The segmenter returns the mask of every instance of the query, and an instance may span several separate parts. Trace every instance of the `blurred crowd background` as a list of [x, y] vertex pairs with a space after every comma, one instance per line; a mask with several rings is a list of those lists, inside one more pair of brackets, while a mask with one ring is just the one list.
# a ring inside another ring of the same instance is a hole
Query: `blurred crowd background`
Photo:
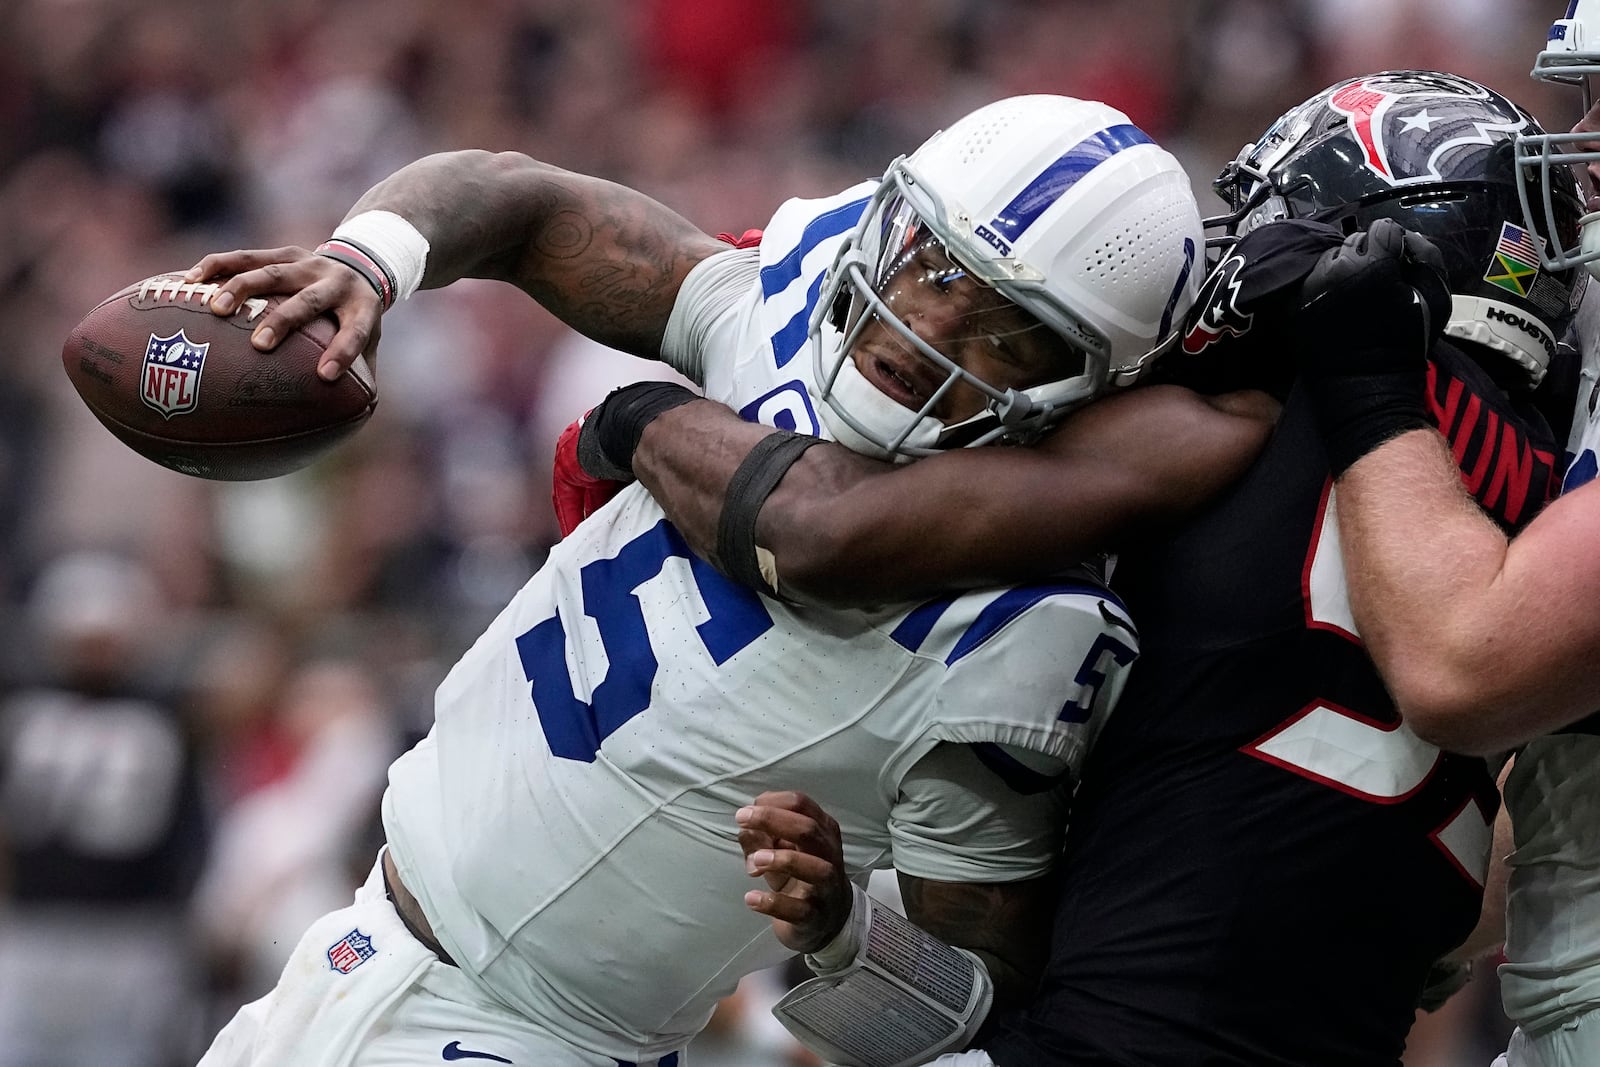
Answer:
[[[69, 328], [99, 301], [134, 279], [189, 266], [208, 250], [320, 243], [365, 188], [418, 155], [465, 147], [515, 150], [641, 188], [714, 233], [760, 226], [784, 197], [828, 194], [869, 175], [972, 106], [1009, 94], [1052, 91], [1114, 103], [1185, 161], [1209, 212], [1211, 177], [1279, 113], [1337, 78], [1390, 67], [1441, 67], [1481, 80], [1526, 104], [1552, 129], [1571, 125], [1578, 104], [1526, 77], [1559, 0], [455, 0], [8, 0], [0, 6], [0, 1067], [164, 1067], [190, 1063], [236, 1005], [268, 988], [305, 923], [347, 900], [382, 841], [375, 810], [388, 761], [428, 726], [432, 689], [456, 656], [537, 566], [556, 534], [548, 501], [550, 456], [557, 432], [615, 383], [654, 369], [581, 340], [516, 291], [488, 282], [423, 293], [386, 316], [377, 414], [353, 441], [305, 473], [264, 483], [210, 484], [166, 471], [122, 448], [79, 404], [56, 357]], [[1407, 1067], [1485, 1066], [1507, 1036], [1492, 973], [1483, 973], [1442, 1012], [1419, 1023]], [[696, 1047], [696, 1064], [770, 1067], [801, 1062], [763, 1010], [782, 978], [768, 975], [746, 985]]]

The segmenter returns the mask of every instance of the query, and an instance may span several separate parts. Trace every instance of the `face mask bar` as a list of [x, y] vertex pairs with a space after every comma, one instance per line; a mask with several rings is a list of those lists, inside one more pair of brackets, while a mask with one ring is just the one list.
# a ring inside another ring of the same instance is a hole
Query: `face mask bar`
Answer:
[[1226, 213], [1204, 219], [1202, 225], [1206, 238], [1206, 271], [1214, 270], [1231, 252], [1240, 239], [1258, 227], [1272, 221], [1293, 217], [1293, 211], [1265, 170], [1256, 160], [1256, 144], [1244, 146], [1238, 157], [1226, 165], [1213, 183], [1213, 190], [1230, 208]]
[[[1583, 112], [1587, 112], [1595, 103], [1589, 78], [1600, 73], [1600, 64], [1594, 52], [1571, 52], [1555, 50], [1545, 50], [1538, 54], [1530, 76], [1537, 80], [1576, 87], [1580, 90]], [[1568, 27], [1569, 32], [1576, 27]]]
[[[1600, 241], [1586, 237], [1597, 217], [1593, 212], [1579, 219], [1579, 248], [1570, 249], [1562, 245], [1553, 195], [1552, 168], [1562, 166], [1584, 167], [1600, 161], [1600, 151], [1578, 146], [1600, 142], [1600, 133], [1565, 133], [1518, 137], [1516, 174], [1518, 194], [1527, 226], [1553, 236], [1540, 246], [1541, 266], [1552, 271], [1582, 265], [1587, 267], [1600, 259]], [[1578, 4], [1568, 9], [1569, 17], [1554, 22], [1550, 33], [1549, 46], [1537, 55], [1531, 75], [1536, 80], [1578, 88], [1584, 114], [1595, 104], [1590, 78], [1600, 73], [1600, 55], [1588, 49], [1593, 11], [1581, 16], [1576, 13]], [[1538, 183], [1539, 212], [1534, 209], [1530, 185]], [[1536, 227], [1541, 215], [1545, 226]]]
[[[844, 260], [838, 267], [847, 278], [851, 289], [851, 307], [840, 344], [840, 355], [821, 383], [825, 393], [833, 390], [839, 374], [865, 329], [875, 320], [887, 326], [918, 354], [945, 372], [945, 379], [918, 410], [906, 409], [906, 425], [897, 436], [884, 444], [891, 452], [900, 450], [922, 419], [930, 418], [942, 399], [960, 382], [964, 381], [981, 392], [986, 399], [986, 409], [959, 423], [947, 427], [940, 433], [939, 448], [951, 447], [954, 438], [963, 436], [977, 420], [993, 417], [999, 421], [990, 431], [962, 444], [973, 445], [987, 443], [1011, 431], [1034, 411], [1034, 401], [1026, 392], [1013, 389], [999, 390], [981, 379], [968, 374], [958, 365], [919, 336], [890, 309], [872, 284], [860, 258]], [[866, 427], [856, 425], [847, 412], [839, 412], [859, 433], [870, 433]]]
[[[896, 317], [903, 320], [906, 314], [896, 307], [897, 297], [904, 292], [919, 293], [918, 300], [937, 302], [948, 300], [961, 304], [946, 321], [948, 327], [961, 327], [952, 335], [927, 342], [959, 364], [958, 354], [941, 346], [974, 341], [990, 342], [1042, 333], [1048, 344], [1066, 345], [1041, 320], [988, 285], [971, 279], [974, 272], [959, 262], [902, 197], [889, 203], [882, 228], [886, 236], [873, 275], [873, 289]], [[858, 312], [864, 304], [853, 305]]]
[[[1590, 249], [1581, 236], [1589, 223], [1600, 219], [1600, 213], [1585, 214], [1579, 219], [1580, 248], [1566, 248], [1558, 235], [1562, 232], [1553, 192], [1556, 186], [1553, 169], [1564, 167], [1583, 167], [1600, 162], [1600, 150], [1593, 147], [1578, 150], [1575, 146], [1600, 144], [1600, 133], [1583, 132], [1518, 137], [1516, 148], [1516, 180], [1517, 192], [1525, 223], [1534, 233], [1552, 235], [1546, 240], [1538, 241], [1541, 263], [1546, 270], [1564, 270], [1600, 259], [1600, 245]], [[1536, 210], [1534, 202], [1535, 190], [1539, 201]]]

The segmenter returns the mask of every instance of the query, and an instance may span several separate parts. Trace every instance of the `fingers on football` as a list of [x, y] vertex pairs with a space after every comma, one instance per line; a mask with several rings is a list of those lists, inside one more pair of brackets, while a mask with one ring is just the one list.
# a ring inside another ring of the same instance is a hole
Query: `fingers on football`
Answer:
[[340, 327], [319, 362], [319, 375], [331, 381], [376, 343], [379, 302], [369, 284], [350, 268], [295, 246], [266, 250], [245, 250], [207, 255], [185, 275], [190, 280], [220, 279], [220, 283], [208, 306], [218, 315], [232, 314], [247, 298], [277, 294], [287, 297], [253, 325], [252, 342], [259, 350], [271, 350], [279, 340], [325, 313], [333, 315]]
[[207, 254], [184, 274], [187, 282], [202, 282], [226, 278], [270, 265], [294, 261], [310, 255], [305, 249], [293, 246], [271, 249], [237, 250]]
[[270, 350], [279, 340], [325, 313], [331, 313], [340, 326], [326, 347], [318, 366], [318, 374], [327, 381], [336, 378], [366, 349], [375, 329], [376, 305], [365, 307], [358, 303], [341, 303], [341, 293], [326, 282], [315, 282], [277, 305], [256, 323], [251, 339], [255, 347], [263, 351]]

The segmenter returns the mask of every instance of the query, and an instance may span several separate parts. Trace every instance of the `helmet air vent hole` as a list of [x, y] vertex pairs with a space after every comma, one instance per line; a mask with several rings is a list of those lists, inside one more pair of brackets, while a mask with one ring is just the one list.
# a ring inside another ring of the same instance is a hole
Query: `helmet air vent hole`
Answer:
[[983, 157], [996, 139], [1002, 136], [1012, 124], [1010, 115], [999, 115], [992, 121], [973, 130], [962, 144], [961, 151], [961, 162], [969, 164]]

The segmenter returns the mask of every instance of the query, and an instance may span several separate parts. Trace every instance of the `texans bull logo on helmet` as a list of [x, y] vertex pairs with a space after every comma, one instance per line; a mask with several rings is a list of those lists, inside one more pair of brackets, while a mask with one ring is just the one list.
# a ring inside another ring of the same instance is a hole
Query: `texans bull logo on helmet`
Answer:
[[[1392, 92], [1393, 79], [1360, 79], [1340, 87], [1327, 99], [1330, 108], [1348, 117], [1352, 135], [1362, 150], [1365, 166], [1375, 175], [1394, 186], [1442, 179], [1440, 161], [1451, 149], [1467, 144], [1488, 145], [1527, 126], [1525, 121], [1502, 123], [1436, 115], [1430, 112], [1429, 100], [1448, 105], [1468, 96], [1486, 99], [1488, 94], [1466, 80], [1448, 79], [1450, 85], [1408, 92]], [[1403, 139], [1411, 141], [1404, 152], [1391, 152]], [[1424, 151], [1418, 152], [1415, 142], [1421, 139]]]

